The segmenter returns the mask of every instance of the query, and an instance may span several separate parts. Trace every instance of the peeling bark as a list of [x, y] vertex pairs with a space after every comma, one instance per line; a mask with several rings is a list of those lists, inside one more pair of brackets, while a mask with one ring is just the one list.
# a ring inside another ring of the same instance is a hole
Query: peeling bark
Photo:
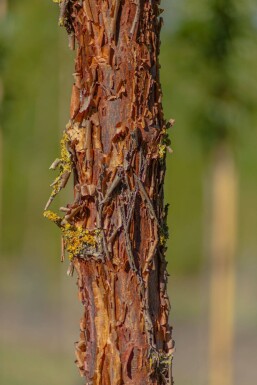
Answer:
[[[61, 10], [60, 24], [65, 26], [71, 40], [75, 37], [77, 48], [70, 114], [70, 120], [65, 131], [67, 150], [70, 156], [55, 162], [60, 168], [59, 181], [64, 181], [65, 166], [69, 173], [70, 163], [74, 172], [75, 200], [65, 208], [60, 208], [66, 213], [63, 219], [46, 212], [46, 216], [60, 226], [64, 239], [64, 246], [70, 253], [72, 272], [74, 266], [78, 275], [79, 296], [85, 310], [80, 323], [80, 340], [76, 344], [76, 362], [88, 385], [157, 384], [172, 384], [171, 365], [173, 350], [173, 343], [168, 319], [170, 306], [167, 294], [167, 277], [165, 256], [167, 232], [166, 218], [168, 210], [164, 207], [163, 189], [168, 126], [163, 117], [158, 57], [160, 44], [159, 34], [162, 22], [158, 1], [146, 0], [65, 0], [59, 1]], [[82, 243], [72, 249], [74, 233]], [[88, 241], [94, 236], [95, 243]], [[74, 49], [74, 41], [70, 46]]]

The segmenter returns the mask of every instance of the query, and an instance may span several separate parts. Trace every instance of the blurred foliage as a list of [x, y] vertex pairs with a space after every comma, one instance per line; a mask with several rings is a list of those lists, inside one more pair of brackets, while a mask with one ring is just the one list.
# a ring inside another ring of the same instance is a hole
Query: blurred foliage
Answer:
[[[46, 240], [50, 235], [44, 224], [41, 214], [45, 199], [49, 193], [49, 180], [48, 166], [57, 153], [59, 124], [59, 99], [61, 75], [58, 71], [61, 67], [61, 52], [60, 52], [58, 31], [56, 23], [58, 11], [51, 3], [39, 1], [32, 2], [25, 0], [21, 2], [10, 2], [6, 23], [7, 29], [4, 34], [5, 58], [5, 64], [3, 73], [5, 97], [2, 108], [4, 152], [3, 157], [4, 166], [3, 173], [3, 204], [2, 251], [4, 255], [31, 254], [35, 253], [38, 255], [47, 253], [47, 244]], [[68, 111], [63, 113], [68, 117]], [[37, 239], [36, 243], [30, 240]]]
[[[256, 61], [255, 54], [250, 58], [247, 49], [256, 44], [256, 25], [253, 21], [254, 2], [246, 0], [241, 6], [234, 0], [214, 0], [204, 3], [199, 0], [183, 1], [184, 7], [184, 17], [174, 32], [170, 34], [170, 46], [176, 51], [176, 58], [180, 56], [179, 61], [184, 60], [181, 64], [182, 79], [190, 83], [192, 90], [189, 113], [192, 128], [201, 140], [204, 151], [210, 150], [218, 141], [229, 141], [235, 145], [235, 140], [241, 140], [241, 129], [242, 125], [251, 127], [255, 119], [254, 108], [257, 83], [253, 78], [253, 73], [245, 71], [246, 65], [253, 65]], [[247, 62], [251, 58], [252, 63]], [[251, 91], [248, 90], [251, 83]], [[178, 46], [179, 51], [175, 50]]]
[[242, 4], [234, 1], [214, 0], [209, 2], [184, 0], [179, 2], [167, 0], [163, 0], [162, 4], [166, 12], [167, 21], [164, 25], [162, 38], [161, 57], [162, 70], [161, 74], [166, 115], [174, 117], [177, 121], [171, 136], [174, 152], [171, 158], [168, 157], [168, 171], [166, 185], [166, 196], [171, 204], [170, 216], [171, 238], [169, 244], [169, 250], [172, 258], [171, 271], [188, 272], [197, 271], [207, 259], [203, 254], [204, 225], [203, 210], [204, 205], [203, 188], [204, 178], [208, 171], [208, 154], [219, 141], [226, 141], [233, 147], [238, 165], [240, 181], [239, 256], [249, 252], [252, 256], [257, 247], [254, 232], [250, 229], [257, 224], [256, 217], [250, 210], [257, 207], [251, 196], [257, 185], [253, 170], [257, 160], [255, 145], [257, 139], [256, 130], [257, 116], [255, 106], [257, 87], [255, 72], [257, 57], [254, 47], [256, 46], [256, 9], [254, 1], [248, 0]]

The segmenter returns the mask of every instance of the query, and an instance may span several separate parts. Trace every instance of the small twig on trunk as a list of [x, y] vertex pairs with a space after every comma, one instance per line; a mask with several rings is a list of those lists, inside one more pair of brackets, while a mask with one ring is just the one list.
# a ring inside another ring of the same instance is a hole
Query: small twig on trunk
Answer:
[[67, 221], [67, 222], [71, 221], [81, 209], [84, 206], [80, 205], [82, 206], [75, 207], [74, 210], [73, 208], [69, 214], [65, 215], [63, 222]]
[[129, 227], [129, 225], [126, 220], [126, 217], [124, 205], [125, 204], [121, 203], [120, 209], [122, 221], [125, 237], [125, 247], [126, 245], [127, 254], [131, 270], [136, 273], [137, 273], [137, 269], [135, 263], [133, 253], [130, 239], [128, 231]]
[[58, 167], [61, 162], [61, 159], [58, 158], [56, 159], [55, 160], [51, 165], [49, 168], [50, 170], [54, 170]]
[[61, 262], [64, 262], [65, 256], [65, 249], [64, 240], [62, 236], [61, 239]]
[[151, 230], [150, 237], [150, 241], [151, 245], [149, 250], [148, 255], [145, 261], [145, 263], [143, 269], [143, 273], [147, 272], [148, 273], [150, 269], [150, 266], [153, 260], [156, 253], [159, 242], [158, 231], [157, 226], [154, 222], [150, 228]]
[[132, 196], [129, 202], [128, 212], [127, 219], [127, 226], [128, 228], [131, 222], [132, 216], [134, 212], [136, 199], [137, 191], [135, 191], [131, 194]]
[[148, 295], [148, 291], [145, 289], [143, 280], [140, 272], [137, 268], [135, 264], [131, 243], [128, 230], [129, 230], [130, 221], [126, 220], [125, 208], [122, 202], [120, 208], [125, 237], [125, 244], [128, 258], [131, 270], [135, 273], [139, 284], [142, 300], [143, 304], [142, 309], [145, 316], [146, 330], [147, 337], [149, 341], [150, 346], [155, 350], [155, 345], [153, 339], [153, 326], [151, 318], [149, 311], [148, 301], [146, 297]]
[[74, 272], [74, 266], [73, 262], [70, 262], [70, 264], [67, 271], [67, 275], [71, 277], [73, 276]]
[[154, 209], [151, 201], [141, 181], [138, 176], [134, 173], [135, 178], [137, 182], [141, 195], [143, 200], [145, 200], [147, 206], [151, 217], [155, 220], [159, 228], [160, 226], [159, 222], [158, 220]]
[[119, 216], [118, 225], [114, 230], [108, 241], [108, 248], [111, 253], [113, 243], [122, 226], [122, 222], [121, 215], [120, 211], [118, 212]]
[[57, 194], [65, 187], [69, 179], [71, 173], [70, 171], [66, 171], [59, 176], [50, 186], [55, 188], [54, 189], [46, 205], [44, 210], [46, 211], [49, 207]]
[[70, 212], [70, 208], [65, 207], [61, 207], [60, 206], [59, 211], [66, 213]]
[[116, 188], [120, 183], [122, 179], [122, 177], [118, 174], [117, 173], [111, 185], [108, 189], [103, 200], [100, 203], [100, 205], [104, 205], [111, 197], [113, 193]]
[[101, 245], [107, 259], [108, 260], [110, 261], [110, 256], [107, 243], [105, 234], [103, 226], [102, 212], [103, 210], [103, 203], [98, 201], [97, 220], [97, 226], [98, 228], [101, 232], [102, 239], [101, 241]]

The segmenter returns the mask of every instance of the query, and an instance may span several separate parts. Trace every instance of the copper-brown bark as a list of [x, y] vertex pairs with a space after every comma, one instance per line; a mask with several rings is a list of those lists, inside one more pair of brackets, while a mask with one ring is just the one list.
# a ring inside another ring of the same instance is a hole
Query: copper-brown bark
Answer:
[[[163, 205], [163, 187], [165, 171], [166, 125], [163, 117], [158, 58], [160, 41], [159, 36], [161, 24], [157, 0], [98, 0], [68, 1], [64, 0], [60, 2], [61, 8], [60, 23], [65, 25], [70, 36], [70, 46], [74, 47], [76, 40], [77, 49], [70, 115], [70, 121], [66, 129], [66, 139], [73, 166], [75, 185], [75, 201], [67, 206], [65, 219], [61, 221], [55, 218], [65, 235], [65, 229], [86, 229], [96, 240], [95, 246], [75, 247], [71, 259], [78, 275], [79, 296], [84, 306], [84, 315], [80, 324], [80, 340], [76, 345], [77, 365], [88, 384], [96, 385], [149, 384], [172, 384], [171, 365], [173, 346], [170, 328], [168, 324], [169, 304], [166, 287], [167, 276], [165, 259], [166, 211]], [[61, 176], [61, 188], [66, 184], [69, 173], [64, 161]], [[64, 247], [72, 240], [70, 235], [64, 239]]]

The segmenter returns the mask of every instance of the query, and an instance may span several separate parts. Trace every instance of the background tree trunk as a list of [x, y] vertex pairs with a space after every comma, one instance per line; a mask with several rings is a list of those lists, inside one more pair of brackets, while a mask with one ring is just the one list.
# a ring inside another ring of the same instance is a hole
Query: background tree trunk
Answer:
[[216, 148], [213, 156], [211, 182], [211, 227], [210, 252], [211, 256], [210, 297], [210, 364], [209, 381], [210, 385], [233, 385], [233, 380], [232, 359], [233, 351], [234, 329], [234, 308], [235, 286], [235, 257], [237, 238], [237, 171], [234, 161], [232, 152], [227, 145], [221, 145]]
[[101, 385], [136, 384], [172, 384], [171, 366], [173, 347], [171, 328], [168, 324], [169, 304], [166, 287], [167, 277], [165, 256], [167, 233], [166, 219], [167, 210], [163, 205], [163, 187], [165, 171], [165, 153], [168, 142], [161, 102], [158, 56], [160, 43], [159, 36], [162, 21], [159, 17], [158, 1], [146, 0], [100, 0], [68, 1], [59, 1], [61, 10], [59, 23], [67, 28], [71, 48], [77, 47], [70, 117], [62, 142], [62, 158], [53, 163], [52, 168], [60, 166], [60, 174], [54, 183], [54, 189], [46, 208], [47, 209], [54, 197], [65, 185], [72, 168], [74, 172], [75, 200], [64, 209], [65, 217], [61, 218], [46, 210], [45, 216], [57, 223], [62, 230], [64, 248], [69, 252], [71, 263], [69, 274], [75, 266], [78, 276], [79, 296], [84, 307], [84, 315], [80, 323], [80, 340], [76, 344], [77, 364], [81, 374], [86, 377], [87, 384]]

